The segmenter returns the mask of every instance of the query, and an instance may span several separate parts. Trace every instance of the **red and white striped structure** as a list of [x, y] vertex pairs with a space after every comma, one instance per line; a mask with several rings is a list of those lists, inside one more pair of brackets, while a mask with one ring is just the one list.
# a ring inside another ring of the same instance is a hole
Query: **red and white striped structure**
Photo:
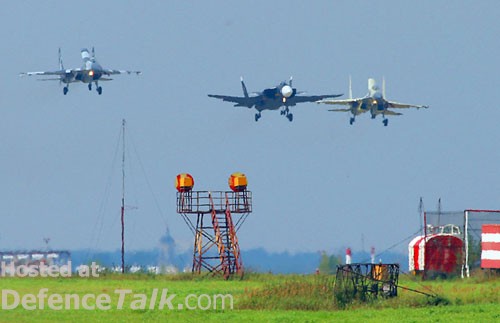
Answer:
[[430, 272], [447, 274], [457, 272], [462, 264], [462, 259], [463, 241], [458, 236], [449, 234], [433, 234], [425, 236], [416, 236], [409, 244], [409, 271], [417, 273], [425, 271]]
[[410, 272], [423, 270], [425, 267], [424, 256], [425, 248], [425, 241], [424, 236], [416, 236], [409, 244], [409, 270]]
[[345, 260], [345, 264], [351, 264], [352, 262], [352, 253], [350, 248], [347, 248], [346, 251]]
[[482, 224], [481, 243], [481, 268], [493, 268], [500, 269], [500, 224]]

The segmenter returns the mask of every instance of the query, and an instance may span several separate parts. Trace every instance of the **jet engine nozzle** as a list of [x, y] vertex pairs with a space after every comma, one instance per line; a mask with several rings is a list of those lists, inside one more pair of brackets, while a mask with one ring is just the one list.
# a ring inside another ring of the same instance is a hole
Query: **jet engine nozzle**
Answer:
[[282, 97], [289, 98], [293, 93], [293, 89], [288, 85], [286, 85], [281, 88], [281, 94], [284, 96]]

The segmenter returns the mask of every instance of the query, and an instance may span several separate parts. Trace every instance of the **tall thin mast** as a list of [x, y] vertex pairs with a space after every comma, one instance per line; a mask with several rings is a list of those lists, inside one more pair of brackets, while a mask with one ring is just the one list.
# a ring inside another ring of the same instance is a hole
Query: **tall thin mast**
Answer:
[[121, 261], [122, 273], [125, 273], [124, 250], [125, 246], [124, 245], [125, 240], [124, 239], [124, 216], [125, 202], [124, 204], [125, 196], [125, 119], [123, 119], [122, 122], [122, 135], [123, 142], [122, 169], [122, 194], [121, 217]]

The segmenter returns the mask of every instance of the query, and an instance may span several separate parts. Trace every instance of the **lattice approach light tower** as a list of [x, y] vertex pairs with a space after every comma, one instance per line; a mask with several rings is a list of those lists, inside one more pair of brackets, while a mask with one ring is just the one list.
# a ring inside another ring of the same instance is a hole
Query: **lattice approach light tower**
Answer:
[[177, 213], [181, 214], [194, 235], [193, 262], [192, 273], [201, 273], [202, 269], [207, 270], [215, 274], [220, 273], [227, 279], [233, 274], [243, 275], [243, 265], [236, 233], [252, 210], [252, 197], [251, 192], [247, 190], [247, 180], [245, 175], [241, 173], [233, 173], [229, 178], [229, 185], [232, 191], [193, 191], [194, 179], [190, 174], [184, 173], [176, 176], [177, 202]]

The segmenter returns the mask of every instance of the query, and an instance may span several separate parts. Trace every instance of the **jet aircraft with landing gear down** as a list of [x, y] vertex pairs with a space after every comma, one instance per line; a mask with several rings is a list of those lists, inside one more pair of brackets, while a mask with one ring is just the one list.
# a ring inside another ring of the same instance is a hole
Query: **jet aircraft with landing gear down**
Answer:
[[108, 76], [119, 74], [141, 74], [141, 71], [132, 71], [105, 69], [99, 64], [95, 58], [95, 52], [93, 47], [91, 55], [86, 48], [81, 50], [81, 56], [83, 61], [83, 65], [81, 68], [69, 69], [65, 69], [62, 61], [61, 50], [59, 47], [59, 70], [54, 71], [36, 72], [29, 72], [21, 73], [20, 76], [46, 75], [57, 76], [57, 78], [39, 79], [42, 81], [58, 81], [65, 84], [63, 91], [64, 96], [68, 93], [70, 83], [82, 82], [88, 84], [89, 91], [92, 90], [92, 83], [94, 83], [97, 91], [100, 96], [102, 93], [102, 87], [97, 83], [100, 81], [108, 81], [113, 80]]
[[239, 97], [220, 95], [214, 95], [210, 94], [207, 96], [235, 103], [235, 108], [240, 106], [250, 108], [254, 107], [258, 111], [255, 115], [255, 121], [258, 121], [261, 117], [261, 112], [264, 110], [277, 110], [281, 108], [280, 114], [286, 117], [290, 122], [293, 121], [293, 115], [289, 110], [289, 106], [294, 106], [298, 103], [313, 102], [327, 98], [333, 98], [343, 95], [341, 94], [308, 96], [302, 96], [296, 89], [292, 87], [292, 76], [288, 82], [284, 81], [275, 87], [265, 89], [253, 96], [249, 96], [247, 89], [242, 77], [241, 82], [244, 96], [243, 97]]
[[368, 93], [365, 97], [352, 99], [352, 94], [351, 79], [349, 79], [349, 99], [339, 100], [332, 100], [324, 99], [316, 102], [319, 103], [338, 105], [344, 105], [349, 106], [349, 108], [341, 109], [331, 109], [328, 111], [341, 112], [349, 112], [353, 115], [350, 119], [351, 126], [355, 121], [356, 116], [369, 111], [371, 114], [371, 118], [374, 119], [377, 115], [382, 114], [384, 127], [388, 125], [388, 119], [384, 116], [389, 115], [400, 115], [402, 114], [388, 109], [417, 108], [428, 108], [428, 106], [420, 105], [407, 104], [390, 101], [385, 99], [385, 81], [383, 78], [382, 93], [373, 78], [368, 78]]

